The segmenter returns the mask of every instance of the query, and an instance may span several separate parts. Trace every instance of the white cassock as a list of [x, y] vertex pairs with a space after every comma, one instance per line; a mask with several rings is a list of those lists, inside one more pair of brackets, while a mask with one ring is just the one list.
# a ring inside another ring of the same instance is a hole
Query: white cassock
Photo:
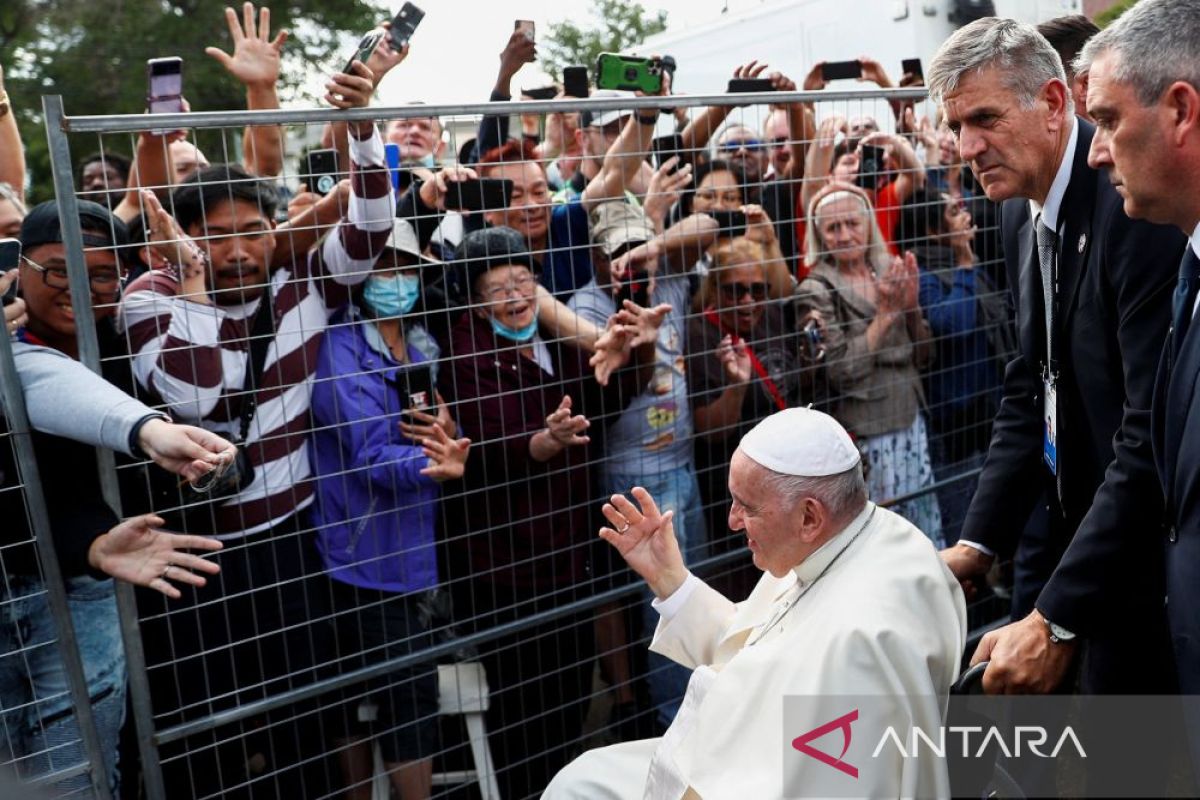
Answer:
[[[552, 800], [676, 800], [699, 797], [705, 800], [759, 800], [785, 797], [785, 767], [790, 788], [799, 786], [804, 796], [847, 796], [844, 774], [813, 758], [788, 756], [790, 739], [830, 721], [829, 708], [792, 707], [785, 721], [785, 696], [869, 695], [890, 698], [888, 718], [935, 733], [942, 721], [948, 689], [956, 678], [966, 635], [965, 603], [958, 583], [942, 562], [928, 538], [903, 518], [870, 503], [848, 527], [781, 579], [766, 573], [744, 603], [735, 604], [694, 577], [668, 600], [650, 648], [695, 670], [680, 712], [663, 738], [624, 743], [587, 752], [557, 775], [542, 797]], [[890, 749], [855, 778], [853, 794], [868, 797], [946, 797], [951, 792], [942, 760], [889, 757]], [[814, 746], [837, 756], [841, 739], [835, 730], [828, 744]]]

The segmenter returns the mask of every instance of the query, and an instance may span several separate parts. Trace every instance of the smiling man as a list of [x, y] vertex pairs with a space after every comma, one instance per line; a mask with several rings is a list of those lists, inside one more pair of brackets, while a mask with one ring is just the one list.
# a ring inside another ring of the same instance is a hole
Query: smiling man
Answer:
[[1033, 26], [988, 17], [961, 28], [940, 48], [927, 73], [931, 95], [941, 104], [947, 124], [989, 199], [1002, 203], [1002, 239], [1008, 277], [1018, 311], [1019, 351], [1007, 367], [1003, 396], [987, 458], [958, 543], [942, 555], [960, 581], [982, 578], [996, 556], [1011, 557], [1027, 519], [1042, 492], [1051, 498], [1050, 535], [1064, 553], [1028, 617], [985, 635], [973, 661], [991, 660], [983, 685], [990, 692], [1051, 692], [1066, 681], [1079, 644], [1083, 641], [1082, 684], [1085, 693], [1149, 693], [1172, 687], [1165, 633], [1158, 528], [1163, 511], [1150, 448], [1150, 410], [1155, 368], [1170, 316], [1170, 300], [1183, 239], [1178, 231], [1129, 220], [1110, 181], [1086, 162], [1096, 129], [1075, 116], [1061, 58]]
[[[934, 759], [888, 759], [859, 763], [860, 775], [852, 779], [814, 759], [789, 759], [785, 732], [813, 730], [829, 720], [817, 696], [868, 695], [888, 697], [888, 714], [902, 725], [939, 726], [947, 689], [955, 678], [966, 632], [964, 597], [925, 536], [904, 519], [868, 501], [859, 452], [845, 430], [832, 417], [814, 410], [793, 407], [767, 417], [743, 437], [729, 467], [730, 529], [744, 532], [755, 565], [765, 573], [746, 601], [735, 604], [686, 570], [674, 533], [671, 512], [662, 513], [646, 489], [633, 488], [635, 503], [618, 494], [602, 509], [611, 526], [599, 532], [653, 590], [660, 619], [650, 648], [694, 670], [681, 709], [664, 737], [623, 743], [586, 753], [557, 775], [542, 796], [548, 800], [665, 800], [748, 797], [812, 796], [927, 797], [950, 795], [944, 762]], [[783, 714], [787, 695], [810, 699], [794, 717]]]

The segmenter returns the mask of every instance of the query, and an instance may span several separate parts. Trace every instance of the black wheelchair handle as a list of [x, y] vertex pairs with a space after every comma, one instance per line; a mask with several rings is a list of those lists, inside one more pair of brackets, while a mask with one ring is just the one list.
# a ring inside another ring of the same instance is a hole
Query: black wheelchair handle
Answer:
[[950, 695], [980, 694], [983, 692], [982, 681], [983, 676], [990, 662], [985, 661], [971, 667], [963, 673], [950, 689]]

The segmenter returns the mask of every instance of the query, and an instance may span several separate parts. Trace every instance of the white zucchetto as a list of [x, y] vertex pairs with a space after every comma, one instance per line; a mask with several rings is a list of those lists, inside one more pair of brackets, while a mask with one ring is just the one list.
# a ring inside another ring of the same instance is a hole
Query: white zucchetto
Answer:
[[832, 417], [822, 412], [807, 408], [789, 408], [771, 415], [761, 421], [742, 438], [739, 448], [745, 455], [763, 467], [781, 474], [810, 477], [831, 476], [848, 471], [860, 462], [860, 453], [846, 430]]

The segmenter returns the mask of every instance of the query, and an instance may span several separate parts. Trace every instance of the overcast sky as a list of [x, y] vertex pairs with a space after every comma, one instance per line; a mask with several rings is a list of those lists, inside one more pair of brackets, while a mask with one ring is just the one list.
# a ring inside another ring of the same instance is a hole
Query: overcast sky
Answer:
[[[507, 3], [490, 0], [416, 0], [427, 12], [414, 37], [409, 58], [387, 77], [380, 90], [381, 101], [389, 105], [401, 105], [414, 100], [449, 103], [486, 102], [498, 68], [498, 56], [513, 28], [513, 21], [518, 18], [534, 20], [539, 38], [548, 34], [550, 23], [570, 19], [580, 25], [592, 26], [596, 23], [589, 12], [591, 0], [517, 0]], [[668, 12], [668, 23], [672, 28], [710, 22], [719, 17], [726, 0], [643, 0], [643, 5], [650, 13], [661, 9]], [[547, 81], [535, 65], [528, 65], [514, 80], [514, 89], [544, 85]], [[763, 0], [728, 0], [730, 10], [759, 7]]]

